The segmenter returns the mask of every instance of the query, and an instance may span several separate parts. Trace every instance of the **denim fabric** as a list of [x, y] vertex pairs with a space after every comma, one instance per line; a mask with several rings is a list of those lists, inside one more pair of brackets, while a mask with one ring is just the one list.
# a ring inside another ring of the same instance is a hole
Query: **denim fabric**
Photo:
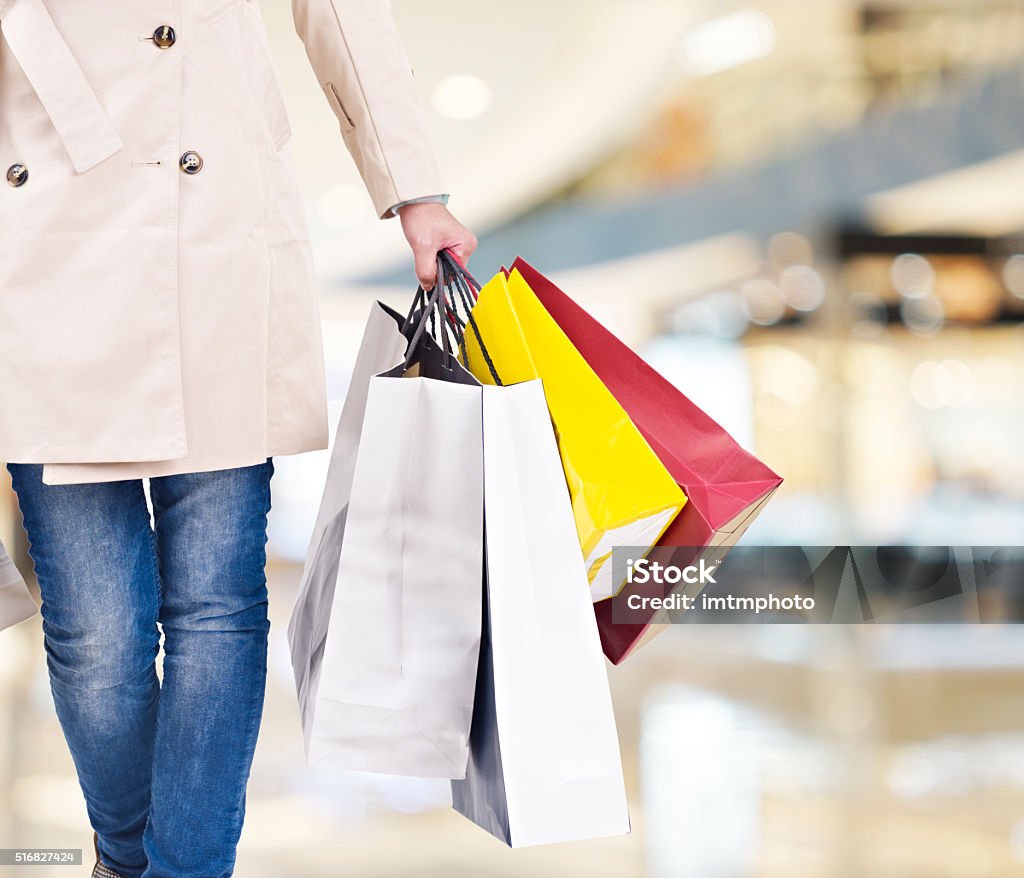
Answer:
[[[9, 464], [28, 534], [42, 598], [43, 631], [53, 698], [99, 842], [101, 860], [126, 878], [215, 878], [232, 874], [245, 808], [245, 792], [262, 713], [266, 673], [268, 631], [265, 550], [273, 462], [256, 466], [151, 479], [152, 524], [141, 480], [44, 486], [41, 465]], [[155, 667], [162, 628], [164, 652], [162, 686]]]

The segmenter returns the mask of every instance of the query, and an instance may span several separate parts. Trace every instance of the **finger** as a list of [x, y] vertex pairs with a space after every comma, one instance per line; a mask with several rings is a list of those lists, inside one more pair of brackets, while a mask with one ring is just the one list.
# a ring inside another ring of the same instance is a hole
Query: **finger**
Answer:
[[465, 267], [476, 248], [477, 242], [474, 236], [470, 235], [469, 237], [458, 242], [448, 248], [459, 264]]
[[465, 268], [465, 256], [462, 244], [458, 242], [454, 242], [445, 247], [445, 251], [453, 260], [461, 266]]

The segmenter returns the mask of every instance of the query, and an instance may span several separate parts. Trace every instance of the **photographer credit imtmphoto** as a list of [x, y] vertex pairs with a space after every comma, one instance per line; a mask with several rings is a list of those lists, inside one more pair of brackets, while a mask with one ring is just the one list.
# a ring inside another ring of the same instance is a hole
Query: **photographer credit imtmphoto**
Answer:
[[1023, 0], [561, 0], [118, 0], [0, 0], [0, 876], [114, 878], [1015, 878], [1024, 872], [1024, 129]]

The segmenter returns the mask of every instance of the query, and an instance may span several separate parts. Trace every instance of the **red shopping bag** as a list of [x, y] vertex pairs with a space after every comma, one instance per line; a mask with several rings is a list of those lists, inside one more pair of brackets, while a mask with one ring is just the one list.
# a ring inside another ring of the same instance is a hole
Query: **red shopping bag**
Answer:
[[[744, 449], [716, 422], [543, 275], [519, 257], [514, 265], [551, 315], [631, 419], [690, 500], [658, 541], [660, 561], [669, 547], [681, 547], [669, 563], [687, 566], [702, 558], [719, 561], [752, 522], [782, 482], [782, 478]], [[660, 610], [628, 611], [629, 622], [613, 622], [616, 600], [626, 600], [626, 590], [619, 597], [594, 604], [603, 650], [615, 664], [663, 629], [668, 617]]]

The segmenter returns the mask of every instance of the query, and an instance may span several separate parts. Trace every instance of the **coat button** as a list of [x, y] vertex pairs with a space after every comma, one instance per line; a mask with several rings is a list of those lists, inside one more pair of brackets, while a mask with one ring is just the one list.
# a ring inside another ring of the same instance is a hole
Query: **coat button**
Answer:
[[19, 163], [15, 163], [9, 167], [6, 173], [6, 178], [9, 185], [16, 188], [22, 186], [27, 180], [29, 175], [27, 167]]
[[176, 41], [176, 34], [173, 28], [167, 25], [162, 25], [155, 30], [152, 38], [155, 45], [161, 49], [167, 49], [173, 46]]
[[197, 174], [203, 168], [203, 160], [199, 153], [190, 150], [182, 154], [179, 161], [180, 168], [185, 173], [191, 175]]

